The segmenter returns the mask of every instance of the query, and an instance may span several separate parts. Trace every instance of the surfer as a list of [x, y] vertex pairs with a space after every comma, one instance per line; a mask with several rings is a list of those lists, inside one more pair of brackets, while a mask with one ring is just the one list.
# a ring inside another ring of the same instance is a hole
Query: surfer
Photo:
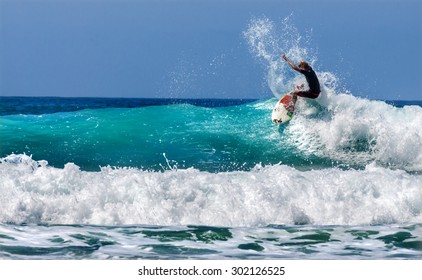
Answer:
[[288, 59], [284, 53], [282, 57], [294, 70], [299, 72], [304, 75], [309, 86], [309, 90], [304, 90], [303, 84], [296, 86], [296, 89], [291, 92], [293, 99], [293, 104], [296, 104], [297, 96], [314, 99], [318, 97], [320, 93], [320, 86], [319, 81], [315, 73], [310, 65], [306, 61], [301, 61], [297, 66]]

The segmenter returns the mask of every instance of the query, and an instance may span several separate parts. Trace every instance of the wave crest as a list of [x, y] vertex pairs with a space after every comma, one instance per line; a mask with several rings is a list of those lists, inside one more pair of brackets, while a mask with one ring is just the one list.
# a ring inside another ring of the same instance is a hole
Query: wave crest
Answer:
[[321, 224], [352, 225], [375, 224], [387, 221], [394, 223], [408, 223], [420, 222], [422, 210], [422, 176], [409, 174], [403, 171], [386, 169], [372, 164], [362, 171], [354, 170], [343, 171], [335, 168], [309, 171], [300, 171], [284, 165], [276, 165], [264, 167], [259, 166], [248, 172], [241, 171], [217, 173], [202, 172], [196, 169], [170, 170], [163, 172], [150, 172], [137, 169], [103, 167], [99, 172], [82, 172], [77, 165], [69, 163], [61, 169], [31, 161], [24, 155], [14, 155], [24, 160], [14, 162], [1, 160], [0, 169], [0, 203], [2, 207], [0, 222], [4, 223], [63, 224], [98, 224], [107, 225], [130, 224], [165, 225], [209, 225], [237, 227], [242, 226], [262, 226], [270, 224]]

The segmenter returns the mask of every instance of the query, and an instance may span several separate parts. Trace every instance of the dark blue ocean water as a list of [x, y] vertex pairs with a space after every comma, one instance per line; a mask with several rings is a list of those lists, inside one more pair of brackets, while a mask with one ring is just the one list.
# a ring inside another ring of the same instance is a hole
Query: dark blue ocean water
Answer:
[[[155, 106], [177, 104], [189, 104], [204, 107], [222, 107], [239, 105], [256, 101], [258, 99], [174, 99], [170, 98], [166, 99], [162, 98], [108, 98], [82, 97], [78, 98], [54, 97], [10, 97], [0, 96], [0, 115], [31, 114], [48, 114], [52, 113], [74, 111], [86, 109], [117, 108], [132, 108], [150, 106]], [[391, 104], [397, 107], [402, 107], [406, 105], [417, 105], [422, 106], [422, 101], [396, 100], [387, 100], [386, 103]]]
[[233, 106], [255, 101], [257, 99], [174, 99], [170, 98], [166, 99], [162, 98], [104, 98], [86, 97], [82, 98], [50, 97], [4, 97], [0, 96], [0, 115], [31, 114], [47, 114], [59, 112], [66, 112], [87, 109], [118, 108], [131, 108], [177, 104], [189, 104], [204, 107], [216, 107]]

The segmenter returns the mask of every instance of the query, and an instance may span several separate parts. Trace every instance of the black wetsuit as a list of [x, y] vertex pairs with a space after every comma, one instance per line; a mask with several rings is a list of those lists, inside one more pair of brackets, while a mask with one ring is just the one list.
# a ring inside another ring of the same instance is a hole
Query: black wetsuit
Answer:
[[321, 91], [320, 90], [320, 86], [319, 81], [315, 73], [312, 68], [310, 68], [306, 70], [304, 69], [300, 69], [299, 73], [301, 73], [306, 76], [305, 77], [309, 86], [309, 90], [305, 91], [301, 91], [297, 93], [297, 95], [302, 97], [313, 98], [313, 99], [318, 97]]

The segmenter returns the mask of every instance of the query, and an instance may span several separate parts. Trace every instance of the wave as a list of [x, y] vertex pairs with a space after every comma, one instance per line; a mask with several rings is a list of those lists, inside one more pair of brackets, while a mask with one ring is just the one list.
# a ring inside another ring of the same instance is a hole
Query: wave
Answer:
[[422, 216], [422, 175], [412, 175], [400, 170], [391, 170], [371, 164], [363, 170], [343, 170], [331, 168], [321, 170], [301, 171], [284, 165], [258, 166], [248, 172], [242, 171], [211, 173], [191, 168], [158, 172], [145, 171], [137, 169], [104, 167], [98, 172], [81, 171], [77, 165], [68, 162], [62, 169], [48, 166], [45, 161], [35, 161], [26, 155], [12, 155], [1, 160], [0, 169], [0, 204], [2, 208], [0, 215], [0, 222], [18, 224], [24, 223], [37, 224], [95, 224], [108, 225], [131, 224], [160, 225], [208, 225], [238, 227], [247, 226], [264, 226], [270, 224], [357, 225], [403, 223], [420, 223]]
[[351, 163], [367, 164], [374, 161], [384, 166], [403, 169], [409, 171], [422, 171], [422, 113], [422, 108], [418, 106], [406, 106], [402, 108], [397, 108], [380, 101], [372, 101], [355, 97], [347, 94], [339, 94], [331, 97], [329, 102], [323, 113], [313, 111], [311, 107], [302, 104], [303, 110], [292, 124], [288, 131], [291, 135], [290, 139], [295, 139], [297, 148], [305, 152], [327, 157], [334, 161], [339, 161], [345, 163]]
[[249, 170], [257, 164], [272, 165], [280, 163], [304, 170], [309, 169], [335, 167], [360, 169], [374, 161], [381, 166], [416, 172], [422, 172], [422, 107], [416, 105], [399, 108], [381, 101], [376, 101], [355, 97], [349, 94], [336, 93], [332, 88], [325, 88], [321, 99], [315, 100], [300, 99], [297, 104], [296, 115], [288, 125], [277, 126], [271, 123], [270, 114], [276, 99], [262, 100], [247, 104], [218, 108], [210, 108], [181, 104], [128, 109], [101, 109], [39, 115], [18, 115], [1, 117], [0, 128], [1, 139], [0, 156], [24, 153], [33, 155], [34, 159], [47, 160], [51, 166], [60, 167], [69, 162], [77, 164], [84, 170], [93, 171], [102, 166], [134, 167], [146, 170], [158, 171], [167, 167], [168, 163], [179, 168], [194, 168], [204, 171], [216, 172], [240, 170]]
[[[245, 167], [249, 168], [262, 161], [267, 163], [278, 162], [275, 151], [270, 143], [275, 141], [276, 128], [271, 126], [271, 122], [262, 109], [258, 109], [252, 105], [243, 105], [220, 108], [208, 108], [182, 104], [126, 109], [107, 109], [85, 110], [75, 112], [38, 115], [19, 115], [2, 117], [0, 133], [3, 145], [0, 147], [2, 156], [17, 153], [32, 154], [35, 159], [47, 159], [50, 165], [60, 167], [69, 162], [74, 162], [86, 170], [98, 170], [98, 167], [108, 165], [124, 167], [135, 167], [144, 169], [161, 170], [161, 166], [166, 164], [165, 154], [172, 164], [182, 168], [194, 167], [202, 170], [219, 171]], [[260, 156], [264, 150], [264, 158]]]

